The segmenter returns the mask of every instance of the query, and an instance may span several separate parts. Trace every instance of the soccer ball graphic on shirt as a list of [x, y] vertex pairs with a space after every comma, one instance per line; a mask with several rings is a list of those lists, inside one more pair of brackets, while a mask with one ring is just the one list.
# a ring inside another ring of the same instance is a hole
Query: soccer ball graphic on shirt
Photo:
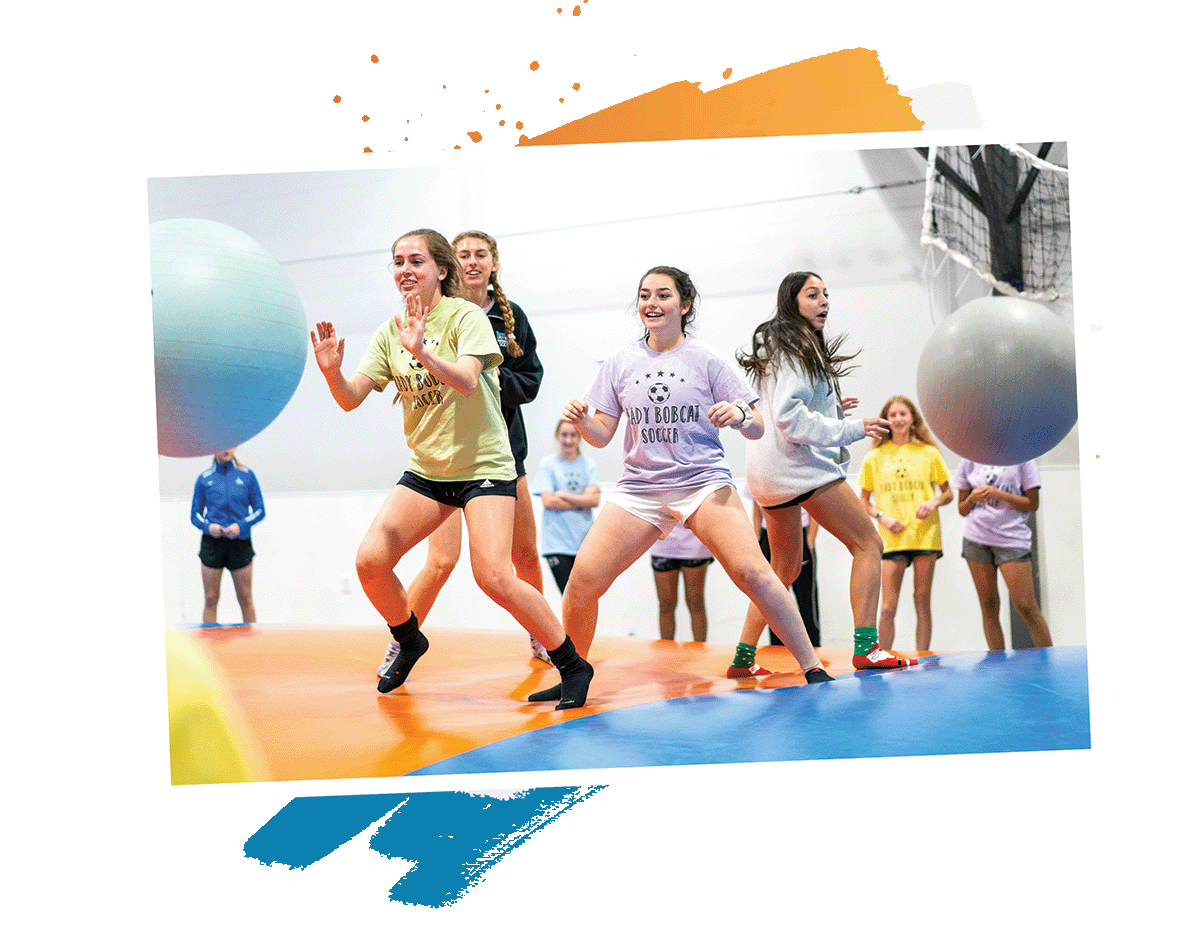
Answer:
[[[408, 365], [412, 371], [425, 370], [424, 365], [418, 361], [414, 355], [408, 354]], [[440, 340], [435, 338], [424, 338], [423, 343], [425, 347], [435, 349], [440, 344]]]
[[648, 391], [648, 398], [655, 403], [660, 404], [666, 401], [670, 396], [670, 389], [666, 384], [660, 381], [653, 384]]

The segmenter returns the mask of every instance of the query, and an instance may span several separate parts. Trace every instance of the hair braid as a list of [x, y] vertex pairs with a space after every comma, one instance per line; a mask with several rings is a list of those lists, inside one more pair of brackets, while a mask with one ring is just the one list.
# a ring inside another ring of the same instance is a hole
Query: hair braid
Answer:
[[511, 306], [498, 281], [496, 271], [494, 269], [490, 279], [495, 300], [501, 311], [507, 336], [507, 345], [506, 350], [511, 357], [519, 357], [523, 355], [523, 351], [515, 336], [515, 323]]
[[500, 262], [497, 242], [493, 236], [478, 230], [468, 230], [457, 234], [452, 241], [452, 246], [456, 247], [462, 239], [473, 238], [484, 242], [491, 253], [493, 264], [488, 283], [493, 292], [495, 301], [500, 308], [507, 337], [507, 352], [512, 357], [520, 357], [524, 353], [515, 336], [515, 322], [510, 304], [499, 283]]

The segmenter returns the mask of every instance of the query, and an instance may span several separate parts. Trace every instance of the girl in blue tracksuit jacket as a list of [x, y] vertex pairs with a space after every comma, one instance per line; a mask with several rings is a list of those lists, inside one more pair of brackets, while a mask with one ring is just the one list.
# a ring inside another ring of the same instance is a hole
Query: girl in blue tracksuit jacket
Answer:
[[265, 511], [261, 491], [255, 474], [236, 459], [234, 447], [214, 455], [213, 464], [198, 476], [194, 489], [191, 520], [202, 533], [200, 552], [204, 601], [203, 624], [215, 624], [223, 569], [229, 569], [242, 613], [243, 622], [249, 624], [257, 621], [251, 591], [253, 548], [251, 542], [251, 528], [265, 517]]

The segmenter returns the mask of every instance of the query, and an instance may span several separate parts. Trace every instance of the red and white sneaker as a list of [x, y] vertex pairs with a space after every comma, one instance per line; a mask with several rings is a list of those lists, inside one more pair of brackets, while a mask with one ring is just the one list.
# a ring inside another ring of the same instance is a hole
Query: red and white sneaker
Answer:
[[775, 674], [772, 671], [768, 670], [755, 663], [750, 667], [737, 667], [731, 666], [727, 669], [726, 674], [727, 678], [744, 678], [769, 675]]
[[866, 655], [855, 654], [852, 658], [852, 664], [856, 669], [905, 667], [915, 665], [920, 661], [916, 659], [899, 657], [885, 650], [880, 649], [876, 643]]

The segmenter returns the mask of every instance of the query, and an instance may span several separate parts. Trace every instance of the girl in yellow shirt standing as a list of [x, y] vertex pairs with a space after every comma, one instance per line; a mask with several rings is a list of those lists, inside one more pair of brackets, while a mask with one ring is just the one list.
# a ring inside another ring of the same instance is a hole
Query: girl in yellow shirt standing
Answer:
[[859, 480], [861, 499], [869, 515], [877, 521], [884, 546], [878, 630], [880, 648], [891, 649], [895, 635], [895, 617], [904, 574], [910, 564], [914, 572], [914, 602], [916, 614], [916, 646], [919, 651], [929, 651], [932, 631], [931, 594], [935, 562], [942, 556], [941, 526], [938, 509], [953, 500], [945, 463], [914, 402], [899, 394], [885, 401], [880, 416], [887, 420], [891, 437], [876, 438], [862, 465]]

